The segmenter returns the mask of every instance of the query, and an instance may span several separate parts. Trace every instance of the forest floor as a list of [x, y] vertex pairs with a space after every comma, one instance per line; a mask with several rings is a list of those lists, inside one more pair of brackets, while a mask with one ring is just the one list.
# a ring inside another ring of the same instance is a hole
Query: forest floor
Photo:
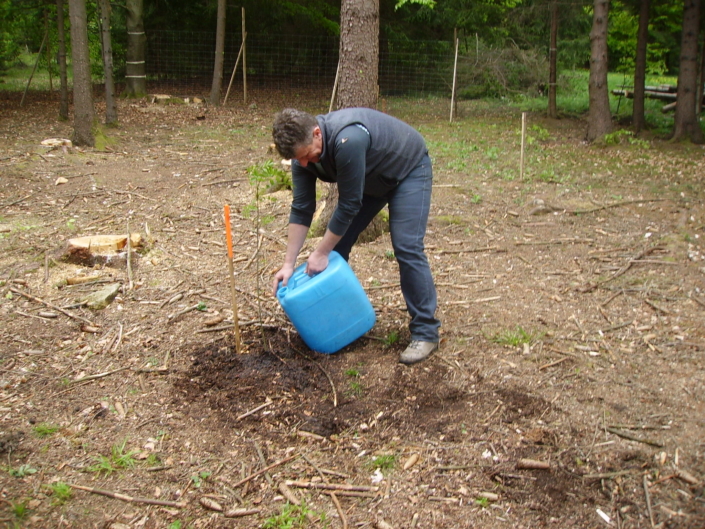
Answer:
[[[459, 117], [449, 125], [446, 100], [382, 101], [381, 108], [420, 129], [430, 144], [435, 180], [426, 248], [438, 289], [442, 346], [428, 361], [409, 367], [397, 362], [408, 341], [407, 317], [388, 234], [355, 248], [349, 262], [374, 305], [378, 321], [370, 333], [330, 356], [308, 350], [269, 291], [271, 276], [283, 260], [290, 193], [284, 190], [257, 198], [247, 168], [276, 158], [269, 150], [272, 115], [284, 105], [325, 112], [327, 98], [275, 100], [253, 91], [250, 104], [219, 108], [119, 100], [120, 127], [107, 130], [106, 148], [44, 147], [43, 139], [72, 137], [72, 123], [57, 120], [57, 97], [32, 93], [21, 108], [18, 94], [0, 94], [0, 518], [7, 527], [182, 528], [283, 527], [303, 516], [302, 526], [341, 528], [592, 528], [705, 527], [705, 256], [705, 149], [648, 137], [614, 136], [615, 145], [586, 145], [584, 120], [568, 117], [553, 121], [529, 114], [524, 175], [520, 175], [520, 112], [479, 103], [461, 103]], [[140, 233], [142, 243], [131, 256], [88, 265], [66, 259], [67, 241], [73, 237], [123, 234]], [[223, 205], [232, 209], [235, 279], [242, 350], [236, 351], [223, 221]], [[117, 297], [103, 310], [86, 309], [83, 298], [113, 282], [121, 286]], [[72, 284], [88, 275], [95, 282]]]

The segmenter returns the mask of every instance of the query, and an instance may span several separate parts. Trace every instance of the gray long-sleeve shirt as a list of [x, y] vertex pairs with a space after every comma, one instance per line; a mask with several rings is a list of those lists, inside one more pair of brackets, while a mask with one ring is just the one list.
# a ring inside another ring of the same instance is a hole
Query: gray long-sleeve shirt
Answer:
[[338, 205], [327, 227], [335, 234], [342, 236], [361, 207], [363, 194], [382, 196], [396, 187], [421, 161], [427, 151], [423, 137], [412, 127], [397, 119], [378, 111], [364, 108], [348, 108], [317, 117], [323, 138], [323, 148], [319, 163], [310, 163], [304, 168], [296, 161], [292, 162], [293, 200], [289, 222], [310, 226], [316, 205], [316, 179], [336, 183], [338, 188]]

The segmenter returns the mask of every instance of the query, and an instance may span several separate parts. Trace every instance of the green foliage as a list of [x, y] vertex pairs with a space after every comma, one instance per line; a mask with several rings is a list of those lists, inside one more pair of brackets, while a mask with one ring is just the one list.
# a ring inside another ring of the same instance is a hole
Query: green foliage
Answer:
[[603, 138], [604, 143], [607, 145], [614, 145], [621, 144], [624, 138], [629, 144], [648, 149], [650, 146], [649, 142], [636, 137], [633, 132], [625, 129], [620, 129], [612, 133], [606, 134]]
[[386, 347], [389, 347], [395, 344], [399, 341], [400, 337], [398, 332], [393, 330], [388, 333], [383, 342]]
[[38, 471], [34, 468], [27, 464], [24, 464], [17, 468], [8, 468], [8, 472], [12, 477], [21, 478], [34, 474]]
[[168, 529], [181, 529], [183, 525], [183, 522], [180, 520], [175, 520], [175, 521], [170, 524], [169, 523]]
[[489, 499], [486, 497], [482, 496], [475, 499], [475, 503], [480, 507], [484, 509], [485, 508], [489, 507], [490, 503]]
[[71, 499], [72, 493], [72, 488], [67, 484], [63, 482], [55, 482], [48, 485], [49, 490], [53, 498], [53, 503], [56, 505], [61, 505]]
[[208, 480], [212, 474], [211, 472], [207, 471], [201, 471], [197, 474], [191, 476], [191, 480], [196, 488], [200, 488], [204, 481]]
[[387, 470], [391, 470], [396, 466], [398, 459], [396, 455], [392, 454], [386, 454], [375, 457], [371, 462], [370, 465], [373, 469]]
[[112, 446], [110, 456], [98, 456], [94, 457], [95, 464], [87, 467], [86, 471], [109, 475], [120, 469], [134, 468], [136, 462], [134, 456], [139, 452], [135, 451], [126, 451], [126, 446], [127, 440], [122, 441], [124, 442]]
[[267, 518], [262, 526], [262, 529], [302, 529], [309, 527], [308, 516], [315, 516], [322, 522], [324, 527], [328, 527], [328, 523], [324, 513], [318, 513], [308, 508], [305, 502], [302, 502], [301, 505], [293, 505], [287, 502], [283, 507], [281, 513]]
[[539, 336], [535, 333], [527, 331], [520, 326], [517, 326], [513, 329], [509, 329], [498, 332], [491, 339], [492, 341], [501, 345], [511, 346], [515, 347], [525, 343], [530, 344]]
[[27, 506], [27, 500], [15, 503], [10, 501], [11, 511], [15, 518], [19, 520], [23, 520], [29, 513], [29, 509]]
[[34, 427], [34, 431], [37, 436], [41, 438], [46, 437], [52, 435], [60, 429], [58, 426], [48, 423], [40, 423]]
[[269, 160], [264, 162], [247, 168], [249, 175], [250, 184], [257, 187], [258, 191], [260, 185], [267, 188], [268, 192], [276, 191], [282, 189], [292, 189], [292, 184], [291, 175], [282, 169], [276, 166], [273, 161]]

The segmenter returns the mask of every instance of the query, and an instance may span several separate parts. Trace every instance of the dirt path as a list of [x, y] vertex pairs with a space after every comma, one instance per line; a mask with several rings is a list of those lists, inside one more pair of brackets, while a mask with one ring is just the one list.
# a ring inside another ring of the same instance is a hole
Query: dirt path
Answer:
[[[443, 346], [429, 361], [410, 368], [396, 362], [408, 339], [407, 318], [388, 236], [355, 248], [350, 262], [376, 308], [378, 322], [372, 332], [335, 355], [314, 354], [303, 344], [268, 291], [270, 278], [283, 257], [289, 198], [287, 191], [267, 195], [259, 203], [259, 233], [255, 196], [246, 168], [268, 159], [270, 121], [278, 103], [264, 100], [247, 109], [208, 109], [120, 102], [120, 128], [108, 132], [113, 141], [105, 151], [41, 147], [43, 139], [71, 137], [70, 125], [53, 120], [55, 103], [31, 101], [23, 108], [7, 97], [0, 112], [0, 415], [0, 517], [8, 527], [128, 527], [141, 528], [260, 527], [281, 513], [289, 493], [304, 501], [314, 527], [482, 528], [705, 527], [705, 426], [703, 352], [705, 348], [704, 151], [699, 147], [643, 142], [600, 148], [582, 144], [583, 125], [576, 121], [544, 122], [534, 115], [526, 181], [516, 178], [517, 126], [509, 112], [470, 105], [452, 127], [443, 122], [444, 108], [388, 102], [388, 111], [420, 128], [429, 142], [436, 177], [427, 247], [438, 289]], [[63, 260], [66, 242], [70, 237], [127, 233], [128, 226], [144, 240], [127, 271], [126, 261], [88, 267]], [[232, 317], [222, 217], [225, 203], [232, 206], [236, 278], [244, 353], [237, 356], [231, 331], [208, 328], [207, 322]], [[122, 285], [117, 298], [101, 312], [75, 306], [104, 283], [66, 285], [66, 280], [83, 274]], [[61, 483], [89, 487], [62, 498]]]

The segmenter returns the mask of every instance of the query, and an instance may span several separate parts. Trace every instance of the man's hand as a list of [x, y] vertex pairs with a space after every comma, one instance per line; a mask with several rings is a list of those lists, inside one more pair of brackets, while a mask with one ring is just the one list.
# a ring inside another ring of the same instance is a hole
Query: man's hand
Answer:
[[279, 283], [281, 282], [283, 286], [287, 286], [289, 278], [293, 275], [294, 267], [285, 265], [275, 274], [274, 279], [272, 285], [272, 295], [275, 296], [279, 287]]
[[323, 271], [327, 268], [329, 260], [328, 259], [328, 254], [315, 250], [309, 257], [307, 263], [306, 272], [309, 276], [313, 276]]

